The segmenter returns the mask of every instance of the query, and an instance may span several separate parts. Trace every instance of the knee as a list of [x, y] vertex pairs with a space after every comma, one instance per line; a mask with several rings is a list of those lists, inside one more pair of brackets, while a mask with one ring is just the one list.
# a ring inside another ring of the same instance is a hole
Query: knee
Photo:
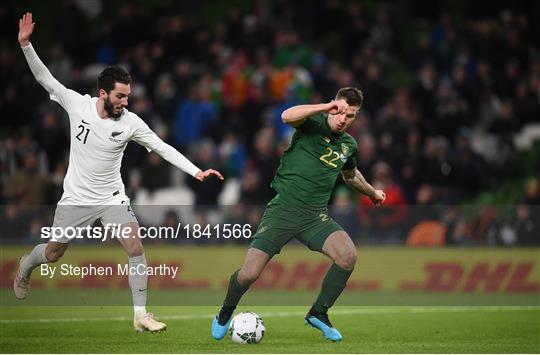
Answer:
[[128, 255], [128, 257], [134, 257], [139, 256], [144, 254], [144, 249], [142, 245], [142, 244], [138, 243], [140, 244], [133, 245], [126, 248], [126, 251]]
[[241, 269], [238, 274], [237, 279], [238, 283], [243, 286], [250, 285], [258, 279], [259, 275], [257, 271], [252, 269], [250, 270]]
[[63, 255], [65, 251], [66, 250], [62, 249], [52, 248], [54, 249], [46, 250], [45, 254], [47, 261], [53, 263], [59, 260]]
[[350, 248], [338, 254], [334, 261], [337, 265], [346, 270], [353, 270], [357, 260], [357, 253], [356, 249]]

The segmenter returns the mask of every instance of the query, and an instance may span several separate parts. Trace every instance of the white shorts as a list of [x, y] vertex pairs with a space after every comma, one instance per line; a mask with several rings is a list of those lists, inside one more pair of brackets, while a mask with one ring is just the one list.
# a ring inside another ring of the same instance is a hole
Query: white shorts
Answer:
[[[132, 222], [139, 223], [131, 207], [129, 198], [124, 194], [118, 194], [105, 204], [96, 206], [84, 205], [86, 206], [61, 205], [57, 205], [54, 217], [53, 228], [59, 227], [65, 230], [69, 227], [75, 228], [85, 228], [93, 225], [98, 219], [104, 225], [114, 225], [119, 226], [123, 224]], [[62, 243], [68, 243], [73, 238], [63, 237], [54, 239], [54, 241]]]

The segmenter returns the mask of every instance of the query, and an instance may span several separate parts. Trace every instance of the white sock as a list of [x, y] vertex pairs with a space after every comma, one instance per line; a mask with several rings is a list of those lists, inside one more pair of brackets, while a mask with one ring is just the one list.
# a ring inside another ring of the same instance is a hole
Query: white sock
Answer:
[[[140, 271], [141, 275], [137, 272], [129, 274], [129, 284], [132, 292], [132, 296], [135, 315], [146, 314], [147, 288], [147, 265], [144, 253], [139, 256], [129, 257], [129, 262], [130, 270]], [[144, 266], [137, 266], [142, 264]]]
[[146, 315], [147, 311], [145, 306], [134, 306], [134, 315], [137, 316], [141, 316]]
[[48, 262], [45, 255], [45, 251], [47, 244], [45, 243], [36, 245], [21, 265], [23, 270], [23, 276], [28, 279], [29, 279], [33, 270], [38, 266], [44, 263]]

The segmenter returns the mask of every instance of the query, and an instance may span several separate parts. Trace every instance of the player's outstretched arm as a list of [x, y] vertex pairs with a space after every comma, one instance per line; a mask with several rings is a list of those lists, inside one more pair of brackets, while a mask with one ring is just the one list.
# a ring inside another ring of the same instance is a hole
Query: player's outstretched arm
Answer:
[[382, 204], [386, 197], [384, 191], [373, 188], [365, 179], [358, 169], [353, 169], [351, 170], [346, 170], [342, 171], [342, 175], [345, 182], [359, 192], [369, 197], [373, 204], [377, 205]]
[[225, 180], [224, 179], [222, 175], [219, 171], [213, 169], [209, 169], [205, 171], [199, 171], [195, 176], [195, 178], [202, 182], [203, 182], [214, 176], [221, 180]]
[[219, 171], [212, 169], [202, 171], [177, 150], [159, 138], [148, 126], [141, 118], [134, 114], [130, 119], [133, 119], [136, 127], [135, 131], [132, 137], [133, 140], [147, 148], [148, 151], [153, 151], [172, 164], [186, 173], [192, 176], [199, 181], [203, 182], [214, 176], [221, 180], [225, 180]]
[[32, 17], [32, 13], [28, 12], [19, 20], [19, 25], [18, 40], [24, 55], [35, 78], [50, 94], [55, 93], [64, 87], [55, 79], [47, 68], [40, 59], [34, 49], [30, 42], [30, 38], [33, 32], [35, 25]]
[[334, 100], [328, 103], [301, 105], [294, 106], [288, 109], [283, 112], [281, 117], [283, 122], [290, 125], [295, 128], [301, 125], [310, 116], [323, 112], [327, 112], [333, 114], [335, 114], [343, 112], [347, 109], [348, 105], [345, 100]]
[[214, 176], [221, 180], [225, 180], [224, 179], [220, 172], [213, 169], [209, 169], [205, 171], [202, 171], [197, 167], [188, 159], [182, 154], [174, 148], [168, 144], [160, 140], [161, 144], [158, 143], [154, 145], [152, 149], [158, 154], [166, 160], [180, 169], [189, 174], [199, 181], [203, 182]]

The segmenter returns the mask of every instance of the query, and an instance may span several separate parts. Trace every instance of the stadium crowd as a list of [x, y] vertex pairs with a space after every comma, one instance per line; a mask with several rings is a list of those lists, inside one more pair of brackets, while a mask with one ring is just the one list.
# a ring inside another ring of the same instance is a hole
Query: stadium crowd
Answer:
[[[339, 87], [356, 86], [363, 90], [366, 101], [350, 132], [358, 141], [358, 167], [370, 182], [387, 193], [385, 207], [373, 209], [366, 198], [355, 196], [339, 180], [331, 202], [335, 218], [358, 239], [377, 243], [540, 245], [540, 157], [537, 146], [517, 147], [517, 137], [537, 132], [540, 109], [540, 68], [539, 27], [527, 3], [504, 6], [457, 2], [460, 12], [444, 11], [435, 3], [414, 14], [408, 5], [346, 1], [256, 1], [246, 6], [226, 7], [217, 15], [203, 12], [191, 2], [164, 2], [160, 5], [123, 1], [115, 11], [97, 1], [62, 1], [55, 16], [49, 18], [48, 36], [36, 37], [34, 46], [54, 76], [63, 84], [79, 92], [95, 94], [95, 79], [104, 66], [119, 63], [127, 68], [134, 79], [128, 109], [139, 115], [165, 140], [191, 158], [201, 168], [215, 167], [224, 173], [227, 183], [216, 181], [202, 185], [182, 175], [158, 156], [133, 143], [127, 147], [122, 168], [127, 192], [135, 204], [173, 204], [263, 206], [273, 195], [270, 183], [293, 130], [281, 122], [281, 111], [295, 104], [330, 101]], [[0, 139], [0, 203], [5, 205], [0, 221], [3, 225], [29, 224], [24, 214], [26, 206], [56, 204], [62, 193], [62, 183], [68, 164], [69, 134], [67, 117], [58, 105], [49, 101], [45, 91], [36, 83], [16, 44], [16, 11], [8, 5], [0, 4], [1, 41], [0, 58], [2, 129]], [[506, 187], [511, 178], [519, 183], [512, 195], [510, 211], [485, 206], [469, 215], [457, 206]], [[443, 242], [407, 233], [421, 220], [435, 220], [443, 230]], [[174, 202], [164, 196], [179, 197]]]

